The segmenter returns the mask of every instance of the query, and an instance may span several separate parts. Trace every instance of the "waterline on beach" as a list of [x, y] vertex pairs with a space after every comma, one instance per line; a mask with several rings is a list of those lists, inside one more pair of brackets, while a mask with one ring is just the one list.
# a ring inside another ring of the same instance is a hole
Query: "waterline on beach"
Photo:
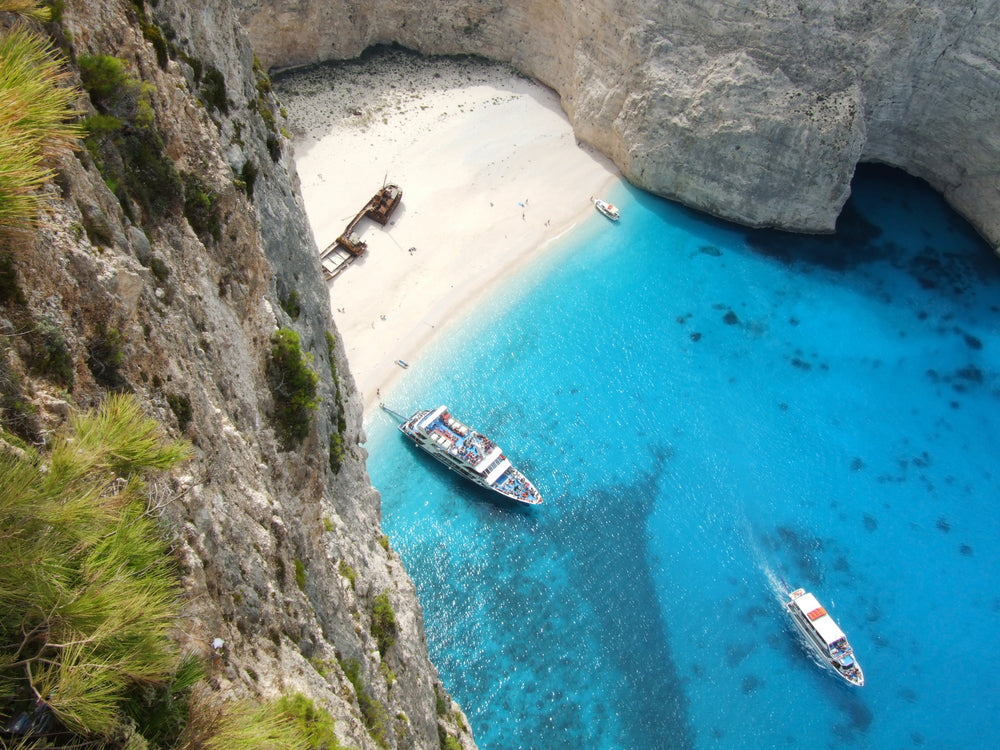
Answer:
[[618, 174], [607, 159], [577, 141], [553, 91], [513, 73], [509, 66], [468, 59], [425, 59], [399, 50], [379, 54], [378, 62], [330, 64], [278, 76], [273, 83], [288, 109], [305, 207], [318, 244], [324, 249], [338, 237], [348, 222], [386, 180], [402, 187], [403, 201], [385, 228], [364, 220], [357, 228], [369, 249], [330, 284], [331, 307], [368, 412], [400, 374], [394, 360], [409, 361], [451, 321], [463, 318], [471, 305], [537, 257], [593, 210], [588, 195], [602, 193]]

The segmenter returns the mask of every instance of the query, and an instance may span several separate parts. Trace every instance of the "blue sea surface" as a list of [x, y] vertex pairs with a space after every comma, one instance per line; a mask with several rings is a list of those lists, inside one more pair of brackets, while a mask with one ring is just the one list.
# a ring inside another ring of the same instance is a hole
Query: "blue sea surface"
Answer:
[[[383, 499], [383, 526], [418, 587], [432, 660], [467, 714], [480, 748], [969, 748], [994, 746], [1000, 729], [1000, 520], [996, 511], [1000, 484], [1000, 259], [924, 184], [886, 168], [861, 170], [835, 236], [818, 238], [738, 228], [621, 185], [609, 196], [623, 211], [619, 225], [595, 215], [543, 259], [483, 300], [473, 315], [445, 330], [384, 400], [400, 413], [447, 404], [456, 417], [494, 438], [542, 491], [545, 505], [519, 508], [465, 482], [410, 445], [383, 411], [367, 415], [369, 472]], [[782, 607], [788, 587], [812, 590], [846, 632], [866, 673], [866, 687], [852, 688], [810, 658]]]

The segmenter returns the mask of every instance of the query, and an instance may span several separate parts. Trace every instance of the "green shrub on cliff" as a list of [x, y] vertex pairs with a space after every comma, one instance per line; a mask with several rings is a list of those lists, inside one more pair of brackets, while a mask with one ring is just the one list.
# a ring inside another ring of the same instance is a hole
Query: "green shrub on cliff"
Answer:
[[[338, 564], [338, 571], [341, 576], [348, 580], [353, 590], [356, 588], [356, 582], [357, 574], [356, 570], [343, 559], [341, 559]], [[332, 531], [333, 529], [329, 527], [328, 531]]]
[[294, 558], [293, 563], [294, 563], [296, 584], [300, 590], [305, 591], [306, 583], [306, 571], [304, 563], [298, 558]]
[[24, 449], [29, 449], [32, 444], [42, 442], [41, 427], [37, 415], [37, 409], [27, 398], [22, 377], [10, 367], [8, 352], [10, 348], [9, 341], [0, 335], [0, 439]]
[[1, 747], [37, 748], [47, 747], [233, 750], [268, 748], [337, 748], [331, 717], [300, 695], [278, 701], [221, 701], [204, 686], [206, 665], [197, 657], [181, 655], [172, 635], [178, 623], [181, 591], [169, 547], [148, 510], [144, 477], [153, 470], [167, 470], [189, 454], [186, 444], [166, 441], [157, 422], [144, 416], [134, 396], [112, 395], [94, 412], [74, 415], [65, 431], [53, 438], [44, 452], [0, 453], [0, 716], [6, 725], [18, 723], [20, 734], [4, 734]]
[[125, 61], [116, 57], [105, 55], [81, 55], [77, 61], [81, 77], [94, 105], [98, 107], [105, 108], [113, 105], [125, 90], [131, 88], [133, 84], [127, 73]]
[[244, 164], [241, 170], [238, 185], [245, 191], [248, 198], [253, 201], [255, 183], [257, 178], [258, 172], [257, 166], [251, 161], [247, 160]]
[[334, 390], [334, 399], [333, 408], [336, 424], [336, 429], [331, 431], [329, 438], [329, 464], [331, 469], [335, 474], [339, 472], [345, 456], [345, 449], [344, 434], [347, 426], [336, 363], [335, 338], [331, 332], [325, 331], [331, 379]]
[[110, 189], [115, 193], [127, 215], [134, 221], [141, 219], [133, 214], [133, 201], [152, 218], [164, 217], [181, 204], [184, 193], [180, 177], [171, 159], [165, 154], [163, 140], [156, 127], [156, 120], [152, 102], [153, 87], [133, 77], [125, 60], [107, 55], [80, 55], [77, 61], [83, 83], [97, 112], [84, 119], [88, 132], [86, 144]]
[[190, 397], [185, 394], [167, 393], [166, 399], [178, 422], [178, 427], [183, 432], [192, 419], [193, 413]]
[[152, 23], [146, 18], [140, 18], [140, 25], [144, 38], [153, 46], [156, 56], [158, 66], [163, 70], [167, 70], [169, 59], [169, 45], [162, 31], [156, 24]]
[[317, 393], [318, 375], [309, 367], [309, 358], [301, 349], [298, 333], [290, 329], [282, 328], [273, 335], [271, 345], [271, 356], [268, 368], [268, 375], [274, 400], [275, 423], [279, 437], [288, 448], [304, 439], [309, 433], [312, 416], [319, 404]]
[[215, 750], [278, 750], [312, 747], [295, 719], [276, 702], [233, 701], [221, 703], [202, 693], [192, 702], [190, 717], [180, 745], [184, 749]]
[[378, 746], [382, 748], [388, 748], [388, 742], [386, 738], [388, 727], [388, 717], [385, 707], [372, 696], [367, 690], [362, 677], [360, 663], [355, 659], [341, 659], [338, 655], [338, 663], [354, 690], [362, 715], [363, 722], [369, 734]]
[[184, 201], [183, 208], [184, 214], [193, 230], [206, 245], [210, 239], [219, 244], [222, 233], [221, 220], [218, 207], [218, 196], [195, 174], [185, 174], [184, 179]]
[[61, 727], [81, 736], [110, 737], [121, 729], [125, 704], [145, 687], [165, 683], [177, 670], [180, 656], [168, 634], [175, 621], [179, 591], [165, 543], [147, 512], [143, 476], [152, 469], [167, 469], [187, 455], [183, 444], [163, 442], [157, 422], [143, 416], [134, 398], [111, 395], [96, 412], [73, 416], [70, 430], [54, 439], [39, 461], [0, 454], [0, 596], [0, 715], [13, 716], [38, 709], [50, 711]]
[[339, 473], [345, 455], [343, 437], [340, 433], [332, 430], [329, 436], [328, 455], [328, 462], [331, 470], [335, 474]]
[[334, 732], [334, 721], [330, 714], [315, 705], [315, 703], [299, 692], [291, 696], [284, 696], [278, 700], [277, 707], [282, 713], [294, 722], [305, 737], [308, 748], [321, 748], [325, 750], [340, 750], [341, 746], [338, 741]]
[[224, 76], [221, 71], [209, 65], [204, 71], [201, 77], [201, 85], [204, 102], [211, 113], [217, 111], [225, 115], [229, 113], [229, 103]]
[[180, 662], [177, 668], [169, 678], [162, 683], [146, 686], [132, 695], [125, 706], [125, 710], [137, 733], [147, 741], [148, 749], [178, 747], [178, 742], [187, 724], [195, 685], [205, 678], [207, 665], [197, 654], [187, 654]]
[[37, 0], [0, 0], [0, 11], [11, 13], [42, 22], [46, 22], [52, 19], [52, 13], [50, 8], [44, 6]]
[[71, 390], [73, 383], [73, 360], [62, 330], [58, 324], [44, 318], [36, 326], [31, 336], [32, 354], [32, 369], [37, 373], [49, 377], [58, 383]]
[[127, 388], [128, 384], [120, 369], [124, 361], [124, 352], [122, 346], [122, 337], [120, 331], [115, 328], [105, 328], [99, 332], [97, 336], [88, 343], [88, 351], [87, 364], [96, 382], [101, 386], [112, 391], [121, 391]]
[[13, 258], [9, 255], [5, 253], [0, 255], [0, 305], [11, 303], [22, 306], [26, 304], [26, 299], [18, 282], [17, 274], [13, 262]]
[[293, 289], [286, 295], [281, 295], [280, 302], [282, 308], [289, 316], [294, 321], [298, 320], [301, 314], [301, 304], [297, 290]]
[[384, 656], [390, 647], [394, 644], [397, 631], [397, 625], [394, 612], [388, 598], [388, 593], [384, 592], [375, 597], [373, 609], [371, 631], [376, 640], [380, 654]]
[[[0, 226], [28, 225], [34, 221], [40, 204], [38, 190], [53, 174], [48, 164], [53, 156], [75, 148], [82, 131], [79, 126], [70, 122], [77, 93], [68, 84], [68, 77], [51, 45], [38, 35], [20, 26], [0, 32]], [[5, 11], [11, 4], [11, 0], [5, 0], [0, 6]]]

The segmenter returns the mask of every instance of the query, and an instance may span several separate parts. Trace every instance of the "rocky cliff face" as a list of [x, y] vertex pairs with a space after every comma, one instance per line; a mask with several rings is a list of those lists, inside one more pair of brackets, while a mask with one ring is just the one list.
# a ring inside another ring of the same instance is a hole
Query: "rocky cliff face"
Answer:
[[[33, 404], [19, 429], [38, 440], [74, 405], [89, 406], [110, 389], [129, 389], [174, 434], [191, 440], [196, 455], [180, 474], [158, 487], [159, 511], [175, 547], [188, 597], [181, 639], [209, 659], [212, 685], [228, 698], [303, 693], [332, 714], [344, 746], [438, 748], [446, 735], [452, 747], [475, 747], [464, 714], [447, 696], [427, 655], [422, 616], [412, 583], [380, 527], [380, 502], [366, 475], [360, 439], [361, 410], [329, 312], [329, 302], [269, 83], [227, 0], [177, 0], [152, 7], [128, 0], [66, 0], [56, 32], [76, 61], [105, 54], [122, 60], [127, 79], [118, 92], [138, 115], [115, 134], [93, 138], [79, 154], [60, 161], [40, 230], [2, 239], [7, 278], [25, 297], [2, 308], [0, 380]], [[272, 335], [280, 326], [296, 331], [319, 379], [320, 404], [303, 441], [287, 448], [277, 436], [268, 367]], [[57, 377], [36, 367], [36, 331], [51, 331], [72, 365]], [[83, 97], [79, 105], [93, 115], [94, 100]], [[386, 627], [386, 605], [396, 626]]]
[[633, 184], [722, 217], [755, 226], [772, 226], [801, 231], [830, 231], [849, 192], [851, 178], [858, 161], [885, 162], [929, 181], [995, 245], [1000, 245], [1000, 142], [996, 134], [1000, 80], [1000, 6], [992, 0], [869, 0], [831, 3], [812, 0], [676, 0], [627, 0], [623, 2], [560, 0], [433, 0], [417, 4], [388, 1], [320, 0], [233, 0], [265, 66], [289, 66], [329, 59], [354, 57], [373, 44], [394, 42], [426, 54], [472, 53], [507, 62], [557, 90], [579, 136], [610, 155]]

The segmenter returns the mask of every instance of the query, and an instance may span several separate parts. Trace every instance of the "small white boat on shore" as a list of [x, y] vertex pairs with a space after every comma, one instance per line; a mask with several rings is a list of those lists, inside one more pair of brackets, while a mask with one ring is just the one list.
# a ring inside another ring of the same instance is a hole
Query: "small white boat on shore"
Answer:
[[813, 595], [801, 588], [791, 592], [786, 607], [793, 621], [810, 646], [822, 660], [829, 664], [839, 676], [849, 683], [859, 687], [864, 685], [864, 674], [844, 633], [824, 608]]
[[620, 212], [618, 208], [611, 203], [602, 199], [596, 198], [592, 198], [592, 199], [597, 210], [608, 218], [614, 221], [618, 221], [620, 218]]
[[415, 445], [467, 479], [489, 490], [522, 504], [537, 505], [542, 503], [541, 495], [531, 482], [513, 466], [500, 447], [490, 439], [458, 421], [451, 415], [446, 406], [417, 411], [407, 420], [383, 405], [383, 409], [397, 417], [406, 420], [397, 428], [413, 441]]

